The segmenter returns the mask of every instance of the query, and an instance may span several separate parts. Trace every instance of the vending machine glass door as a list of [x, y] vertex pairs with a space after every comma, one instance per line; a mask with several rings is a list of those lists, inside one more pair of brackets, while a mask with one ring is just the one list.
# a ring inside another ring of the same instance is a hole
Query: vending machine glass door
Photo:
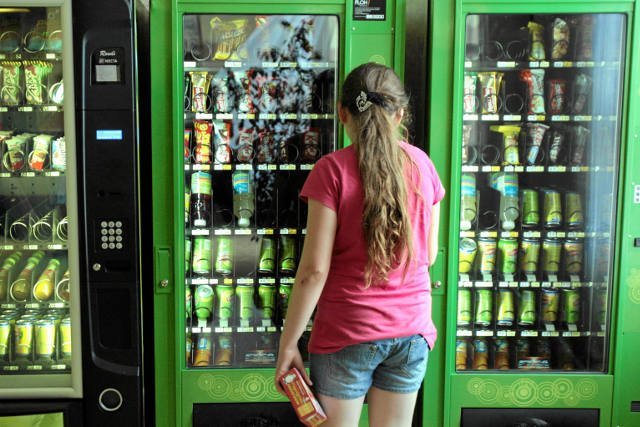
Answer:
[[607, 372], [614, 247], [626, 29], [626, 20], [623, 14], [486, 15], [467, 15], [466, 19], [462, 105], [462, 126], [458, 157], [461, 166], [458, 265], [456, 371], [498, 370], [575, 371]]
[[337, 15], [214, 15], [190, 14], [183, 17], [183, 85], [181, 142], [173, 154], [184, 159], [184, 186], [177, 190], [184, 195], [184, 278], [185, 364], [187, 368], [215, 367], [272, 367], [276, 362], [279, 332], [286, 319], [286, 311], [305, 234], [306, 207], [298, 198], [299, 191], [313, 165], [321, 156], [334, 150], [337, 132], [335, 110], [339, 39]]
[[76, 397], [81, 395], [79, 328], [71, 327], [79, 323], [78, 287], [75, 281], [78, 270], [78, 236], [76, 222], [77, 214], [73, 111], [73, 83], [69, 53], [71, 24], [69, 4], [48, 7], [0, 7], [0, 201], [0, 396], [13, 398], [28, 397]]

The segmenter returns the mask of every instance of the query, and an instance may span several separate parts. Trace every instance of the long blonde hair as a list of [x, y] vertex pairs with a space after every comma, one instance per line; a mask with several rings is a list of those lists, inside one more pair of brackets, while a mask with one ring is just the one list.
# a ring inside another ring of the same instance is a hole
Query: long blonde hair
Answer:
[[343, 82], [341, 104], [348, 109], [353, 118], [356, 133], [353, 137], [364, 195], [364, 205], [362, 223], [368, 258], [365, 270], [365, 286], [386, 281], [390, 271], [404, 264], [405, 275], [413, 256], [411, 223], [408, 211], [407, 196], [407, 186], [405, 182], [405, 163], [411, 161], [398, 142], [401, 137], [400, 128], [406, 132], [404, 125], [398, 126], [396, 116], [404, 111], [405, 123], [408, 116], [407, 108], [409, 99], [399, 78], [391, 68], [375, 63], [366, 63], [352, 70]]

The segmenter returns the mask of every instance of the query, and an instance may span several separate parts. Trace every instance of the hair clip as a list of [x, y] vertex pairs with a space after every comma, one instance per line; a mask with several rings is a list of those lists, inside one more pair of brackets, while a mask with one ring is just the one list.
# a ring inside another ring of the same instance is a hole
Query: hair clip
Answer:
[[367, 96], [365, 92], [361, 91], [359, 95], [356, 98], [356, 106], [359, 112], [363, 112], [367, 110], [372, 104], [371, 102], [367, 100]]

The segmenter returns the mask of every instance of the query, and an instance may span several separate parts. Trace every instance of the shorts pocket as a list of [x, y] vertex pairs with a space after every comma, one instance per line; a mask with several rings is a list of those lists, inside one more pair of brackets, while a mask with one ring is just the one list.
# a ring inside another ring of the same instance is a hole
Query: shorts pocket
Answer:
[[408, 345], [406, 362], [401, 368], [406, 375], [412, 377], [418, 376], [422, 378], [426, 372], [426, 364], [428, 357], [429, 347], [427, 342], [422, 336], [418, 335], [411, 338]]

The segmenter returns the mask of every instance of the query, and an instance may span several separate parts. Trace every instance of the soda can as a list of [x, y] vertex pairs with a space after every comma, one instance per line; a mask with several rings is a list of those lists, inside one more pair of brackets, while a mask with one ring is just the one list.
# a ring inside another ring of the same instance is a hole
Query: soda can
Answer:
[[554, 323], [558, 320], [559, 298], [559, 294], [558, 290], [552, 289], [542, 289], [542, 318], [543, 322], [548, 323]]
[[563, 323], [576, 325], [580, 320], [581, 300], [579, 290], [575, 289], [563, 289], [563, 296], [562, 319]]
[[197, 318], [199, 322], [206, 322], [212, 314], [214, 303], [214, 292], [211, 286], [207, 285], [200, 285], [196, 287], [194, 298], [195, 312]]
[[238, 298], [239, 317], [241, 321], [250, 321], [253, 319], [254, 309], [254, 287], [250, 285], [248, 286], [242, 285], [244, 286], [237, 286], [235, 291]]
[[211, 240], [207, 237], [197, 237], [194, 239], [193, 250], [192, 271], [194, 275], [207, 276], [211, 273]]
[[484, 370], [488, 369], [489, 349], [486, 340], [482, 338], [473, 340], [473, 344], [474, 352], [472, 366], [472, 370]]
[[509, 343], [507, 340], [498, 338], [493, 342], [494, 364], [494, 369], [500, 369], [502, 370], [509, 369]]
[[540, 241], [537, 239], [533, 239], [523, 238], [520, 243], [520, 247], [519, 262], [521, 271], [525, 274], [530, 274], [535, 275], [538, 270], [538, 265], [540, 249]]
[[233, 267], [233, 247], [231, 237], [222, 236], [218, 238], [217, 251], [215, 265], [215, 272], [224, 275], [228, 275], [232, 273]]
[[494, 369], [504, 370], [508, 370], [510, 367], [509, 358], [510, 360], [508, 340], [504, 339], [494, 339]]
[[260, 308], [262, 312], [262, 319], [272, 319], [274, 315], [275, 309], [275, 303], [276, 287], [272, 285], [260, 285], [258, 288], [258, 293], [260, 304]]
[[201, 333], [197, 340], [196, 351], [195, 353], [193, 366], [209, 366], [211, 363], [212, 349], [212, 345], [211, 338], [208, 336]]
[[59, 325], [60, 333], [60, 344], [61, 354], [64, 359], [70, 359], [72, 354], [72, 344], [71, 325], [71, 321], [69, 317], [64, 317]]
[[278, 289], [279, 301], [280, 314], [283, 321], [286, 317], [289, 301], [291, 294], [293, 285], [289, 284], [280, 284]]
[[10, 341], [11, 323], [9, 319], [5, 318], [0, 318], [0, 360], [4, 360], [8, 356], [9, 352]]
[[217, 307], [217, 311], [216, 315], [219, 320], [228, 321], [232, 317], [234, 308], [234, 301], [235, 291], [233, 286], [227, 285], [217, 285], [215, 290], [216, 292]]
[[564, 268], [566, 273], [572, 275], [578, 275], [582, 273], [583, 263], [583, 255], [584, 245], [583, 241], [574, 239], [568, 239], [564, 241], [563, 249], [564, 247]]
[[542, 269], [544, 273], [551, 274], [556, 274], [559, 272], [562, 243], [559, 239], [553, 239], [545, 238], [542, 243]]
[[529, 340], [525, 338], [521, 338], [516, 341], [516, 359], [519, 360], [526, 358], [530, 356], [530, 345]]
[[281, 235], [280, 260], [280, 272], [283, 274], [291, 274], [295, 273], [296, 267], [296, 252], [295, 237], [288, 235]]
[[486, 289], [477, 289], [476, 293], [475, 316], [474, 321], [477, 326], [488, 326], [492, 323], [493, 317], [493, 301], [492, 290]]
[[265, 274], [273, 274], [275, 266], [275, 257], [276, 253], [275, 242], [273, 238], [263, 237], [261, 241], [260, 254], [259, 258], [258, 273]]
[[578, 229], [584, 226], [584, 217], [581, 196], [578, 192], [565, 192], [565, 218], [568, 229]]
[[28, 318], [22, 318], [17, 320], [14, 327], [14, 338], [15, 342], [14, 346], [15, 356], [18, 358], [27, 358], [31, 356], [33, 343], [34, 321]]
[[459, 274], [466, 274], [470, 273], [474, 262], [477, 250], [477, 244], [474, 239], [468, 238], [464, 238], [460, 240], [459, 253]]
[[457, 326], [469, 326], [471, 321], [471, 290], [466, 288], [458, 289], [457, 314]]
[[607, 305], [608, 299], [608, 293], [606, 288], [594, 290], [595, 297], [596, 301], [596, 323], [604, 328], [604, 326], [607, 322], [607, 317], [608, 309]]
[[464, 339], [456, 339], [456, 354], [455, 358], [456, 370], [458, 371], [467, 369], [468, 345], [468, 341]]
[[515, 314], [513, 294], [512, 290], [504, 289], [500, 289], [498, 293], [498, 301], [497, 324], [499, 326], [512, 326], [514, 322], [515, 318]]
[[540, 212], [539, 208], [538, 191], [531, 189], [522, 189], [522, 210], [523, 214], [522, 221], [522, 225], [525, 227], [538, 227], [540, 220]]
[[487, 238], [482, 238], [478, 240], [479, 263], [478, 262], [480, 274], [485, 274], [489, 275], [494, 273], [495, 268], [496, 250], [497, 245], [495, 239]]
[[525, 289], [520, 291], [519, 307], [518, 316], [518, 324], [521, 326], [533, 326], [536, 320], [536, 308], [535, 295], [534, 291]]
[[511, 275], [516, 273], [518, 248], [518, 241], [514, 238], [500, 238], [498, 242], [499, 266], [499, 272], [503, 275]]
[[52, 359], [55, 349], [56, 330], [54, 321], [47, 319], [43, 319], [35, 322], [35, 335], [36, 343], [35, 345], [37, 357], [41, 359]]
[[558, 191], [551, 189], [543, 189], [544, 201], [544, 228], [556, 228], [561, 226], [563, 221], [562, 215], [561, 196]]
[[219, 366], [227, 366], [231, 365], [233, 354], [233, 343], [231, 335], [222, 334], [218, 336], [218, 346], [215, 357], [214, 365]]
[[192, 242], [190, 238], [185, 238], [185, 275], [187, 275], [189, 271], [189, 268], [191, 264], [192, 244]]

